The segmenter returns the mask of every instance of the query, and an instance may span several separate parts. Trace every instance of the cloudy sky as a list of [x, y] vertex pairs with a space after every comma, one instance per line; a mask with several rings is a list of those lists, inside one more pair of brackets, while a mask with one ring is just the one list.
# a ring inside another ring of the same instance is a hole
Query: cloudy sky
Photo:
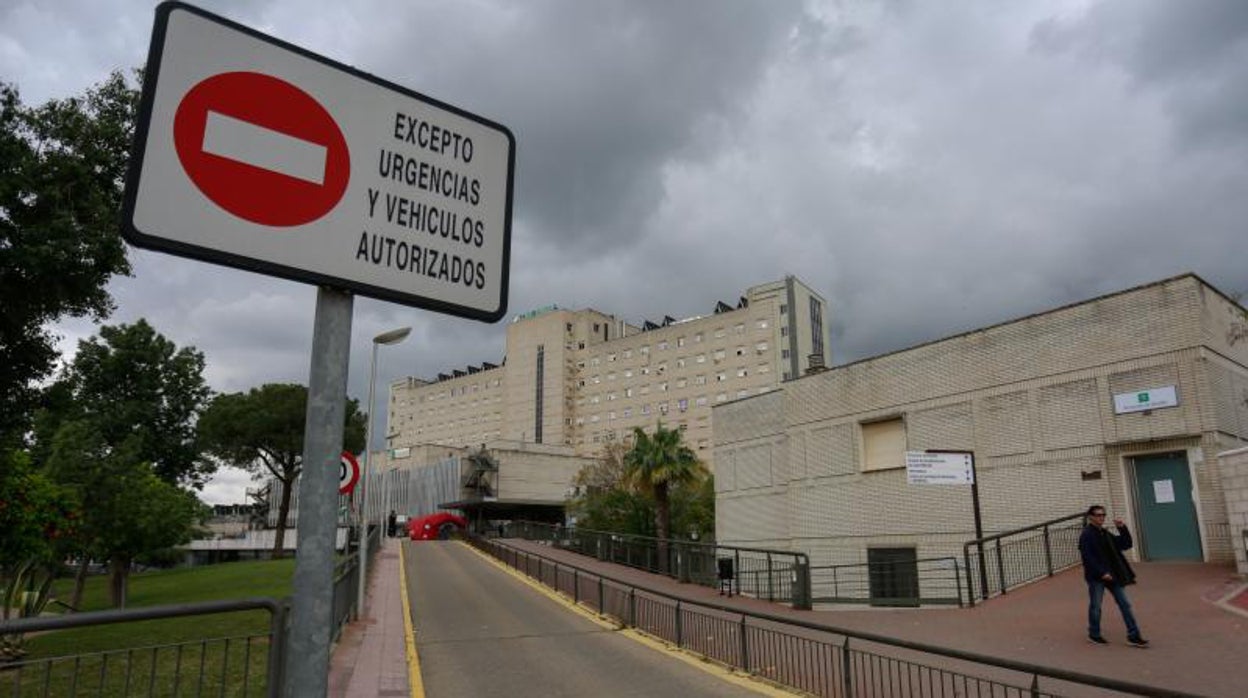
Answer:
[[[513, 315], [542, 305], [595, 308], [631, 320], [706, 313], [718, 299], [734, 300], [746, 287], [795, 273], [829, 300], [835, 363], [842, 363], [1192, 270], [1226, 292], [1248, 291], [1245, 224], [1248, 219], [1248, 4], [1239, 0], [1075, 0], [838, 2], [601, 0], [203, 1], [204, 8], [508, 126], [517, 140], [509, 311]], [[269, 381], [307, 381], [315, 288], [135, 249], [133, 278], [115, 280], [116, 323], [145, 317], [172, 340], [204, 350], [213, 388], [237, 392]], [[0, 0], [0, 80], [16, 83], [27, 104], [75, 94], [114, 71], [145, 62], [154, 4], [138, 0]], [[504, 328], [359, 297], [355, 304], [349, 393], [366, 401], [370, 337], [409, 324], [413, 337], [383, 351], [378, 383], [502, 358]], [[225, 472], [204, 494], [209, 501], [236, 500], [247, 476]], [[57, 326], [67, 352], [96, 329], [88, 323], [68, 321]]]

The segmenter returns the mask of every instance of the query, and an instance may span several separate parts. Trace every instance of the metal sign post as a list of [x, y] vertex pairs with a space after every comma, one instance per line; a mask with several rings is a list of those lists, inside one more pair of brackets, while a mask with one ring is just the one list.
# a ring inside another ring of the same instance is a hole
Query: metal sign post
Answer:
[[350, 293], [323, 286], [318, 291], [313, 338], [302, 470], [300, 477], [298, 532], [298, 549], [294, 574], [291, 631], [288, 641], [288, 660], [283, 694], [291, 698], [326, 695], [328, 688], [328, 668], [332, 622], [333, 578], [337, 517], [336, 506], [338, 485], [335, 476], [342, 449], [352, 316], [353, 297]]
[[959, 484], [970, 484], [971, 490], [974, 525], [980, 564], [981, 590], [987, 599], [987, 575], [984, 563], [983, 532], [982, 517], [974, 452], [969, 450], [948, 450], [930, 449], [923, 452], [906, 452], [907, 477], [909, 484], [934, 484], [938, 485]]

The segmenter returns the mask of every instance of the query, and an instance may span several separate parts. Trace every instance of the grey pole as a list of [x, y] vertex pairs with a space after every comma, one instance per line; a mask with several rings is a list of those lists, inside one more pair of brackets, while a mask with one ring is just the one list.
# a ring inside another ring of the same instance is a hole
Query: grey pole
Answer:
[[371, 452], [375, 390], [376, 360], [379, 345], [374, 341], [372, 347], [370, 366], [368, 413], [363, 463], [360, 484], [359, 538], [358, 557], [359, 581], [357, 585], [357, 597], [354, 616], [357, 620], [364, 616], [366, 575], [367, 567], [368, 514], [369, 474], [372, 465]]
[[411, 327], [405, 327], [379, 334], [373, 338], [370, 368], [368, 414], [366, 425], [366, 438], [361, 486], [361, 541], [359, 551], [359, 582], [357, 592], [356, 615], [357, 619], [364, 615], [367, 560], [368, 518], [368, 496], [370, 492], [369, 473], [372, 468], [371, 447], [374, 420], [375, 386], [377, 356], [379, 346], [385, 344], [394, 344], [402, 341], [410, 333]]
[[351, 332], [353, 297], [351, 293], [328, 287], [319, 287], [314, 326], [297, 524], [297, 548], [291, 620], [283, 694], [289, 698], [323, 697], [327, 695], [332, 615], [333, 576], [337, 521], [337, 476], [342, 444]]

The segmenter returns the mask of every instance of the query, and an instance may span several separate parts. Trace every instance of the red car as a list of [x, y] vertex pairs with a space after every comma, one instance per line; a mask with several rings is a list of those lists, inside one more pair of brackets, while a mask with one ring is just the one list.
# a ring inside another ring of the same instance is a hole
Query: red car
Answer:
[[467, 528], [467, 520], [461, 516], [445, 512], [439, 512], [422, 517], [408, 520], [408, 536], [412, 540], [446, 540], [456, 533], [463, 533]]

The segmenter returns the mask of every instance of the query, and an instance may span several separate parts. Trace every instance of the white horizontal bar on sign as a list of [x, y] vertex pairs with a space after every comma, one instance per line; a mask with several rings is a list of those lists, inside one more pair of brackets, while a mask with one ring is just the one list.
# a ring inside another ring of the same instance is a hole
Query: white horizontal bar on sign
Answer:
[[324, 182], [327, 150], [325, 146], [212, 111], [208, 111], [202, 146], [203, 152], [320, 185]]

